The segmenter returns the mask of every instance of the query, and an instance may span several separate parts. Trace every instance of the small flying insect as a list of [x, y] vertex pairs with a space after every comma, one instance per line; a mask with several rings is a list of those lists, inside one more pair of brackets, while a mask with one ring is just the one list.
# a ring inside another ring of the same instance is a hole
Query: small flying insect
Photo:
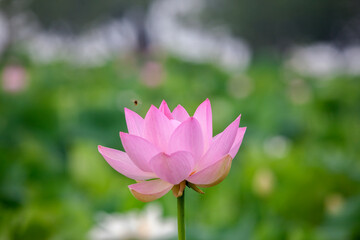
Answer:
[[137, 106], [138, 106], [139, 103], [138, 100], [134, 99], [136, 100], [133, 100], [134, 105]]

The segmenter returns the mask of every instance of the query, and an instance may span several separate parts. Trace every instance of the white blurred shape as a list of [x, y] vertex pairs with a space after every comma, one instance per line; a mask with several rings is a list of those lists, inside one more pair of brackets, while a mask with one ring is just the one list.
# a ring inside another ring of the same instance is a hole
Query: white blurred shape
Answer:
[[290, 143], [288, 139], [283, 136], [273, 136], [265, 141], [264, 144], [264, 150], [267, 155], [274, 158], [284, 158], [288, 154], [290, 147]]
[[346, 65], [346, 72], [352, 75], [360, 75], [360, 45], [353, 45], [355, 46], [350, 46], [345, 49], [344, 52], [345, 61]]
[[[226, 70], [233, 72], [243, 71], [249, 65], [251, 57], [250, 49], [244, 41], [234, 37], [221, 27], [206, 29], [199, 24], [199, 18], [204, 4], [204, 0], [157, 0], [152, 3], [146, 19], [146, 26], [152, 44], [186, 60], [203, 63], [205, 62], [218, 64]], [[88, 66], [101, 65], [116, 54], [124, 54], [136, 50], [137, 40], [137, 35], [134, 23], [125, 18], [113, 21], [90, 30], [75, 37], [65, 36], [58, 33], [41, 31], [29, 15], [24, 14], [16, 17], [13, 21], [16, 30], [15, 37], [23, 42], [31, 57], [35, 61], [43, 63], [60, 60], [69, 61], [76, 64]], [[0, 32], [1, 30], [1, 18], [0, 20]]]
[[177, 229], [176, 226], [176, 220], [173, 218], [162, 219], [162, 210], [160, 206], [156, 204], [148, 204], [146, 208], [141, 212], [133, 211], [123, 214], [113, 214], [101, 213], [98, 217], [98, 225], [93, 228], [89, 233], [90, 240], [111, 240], [115, 239], [122, 240], [130, 239], [147, 240], [153, 240], [168, 239], [176, 236]]
[[64, 40], [62, 39], [58, 36], [53, 34], [48, 34], [39, 33], [35, 34], [27, 41], [26, 46], [30, 55], [31, 58], [37, 62], [44, 63], [50, 62], [62, 57], [66, 51], [66, 49], [64, 49]]
[[[152, 38], [159, 46], [167, 51], [184, 59], [195, 62], [211, 62], [216, 63], [230, 71], [243, 71], [249, 64], [251, 57], [251, 53], [249, 48], [244, 41], [234, 38], [225, 31], [218, 32], [216, 31], [206, 30], [199, 25], [191, 16], [195, 15], [199, 15], [203, 8], [204, 0], [184, 0], [180, 1], [174, 0], [156, 0], [153, 4], [150, 10], [148, 21], [148, 25]], [[193, 22], [186, 24], [183, 20], [188, 20], [192, 18]]]
[[49, 32], [42, 32], [34, 29], [30, 36], [24, 37], [29, 39], [25, 44], [33, 60], [43, 63], [59, 60], [63, 60], [71, 62], [78, 65], [93, 66], [101, 65], [116, 54], [125, 53], [134, 49], [136, 42], [136, 38], [135, 31], [130, 23], [126, 20], [118, 20], [88, 31], [77, 37], [71, 37]]
[[291, 67], [296, 71], [304, 75], [319, 77], [323, 79], [327, 79], [332, 78], [338, 75], [342, 71], [344, 64], [344, 60], [342, 55], [340, 51], [336, 49], [333, 45], [329, 44], [317, 44], [304, 47], [297, 47], [292, 51], [291, 56], [289, 62]]
[[231, 71], [243, 70], [248, 66], [250, 62], [251, 54], [248, 46], [243, 42], [230, 37], [225, 37], [219, 47], [222, 47], [220, 51], [219, 61], [220, 65], [227, 69]]

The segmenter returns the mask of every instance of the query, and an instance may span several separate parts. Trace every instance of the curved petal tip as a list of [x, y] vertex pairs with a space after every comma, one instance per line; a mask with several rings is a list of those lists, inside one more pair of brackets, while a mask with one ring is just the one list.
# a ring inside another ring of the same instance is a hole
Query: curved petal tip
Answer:
[[145, 181], [134, 184], [128, 186], [133, 196], [137, 199], [143, 202], [148, 202], [153, 201], [161, 197], [171, 190], [173, 186], [173, 185], [160, 179], [155, 179], [157, 180]]
[[190, 176], [187, 180], [192, 183], [200, 187], [204, 187], [205, 188], [214, 186], [218, 184], [224, 180], [227, 176], [230, 170], [232, 161], [233, 158], [228, 154], [220, 160], [208, 167]]

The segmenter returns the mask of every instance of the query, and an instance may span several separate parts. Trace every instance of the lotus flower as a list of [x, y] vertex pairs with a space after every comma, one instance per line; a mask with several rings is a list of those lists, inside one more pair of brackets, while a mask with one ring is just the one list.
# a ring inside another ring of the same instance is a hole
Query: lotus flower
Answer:
[[127, 177], [135, 180], [138, 182], [128, 186], [134, 197], [143, 202], [148, 202], [160, 198], [172, 189], [176, 197], [181, 196], [186, 185], [201, 193], [202, 191], [196, 187], [211, 187], [221, 182], [227, 175], [230, 169], [232, 161], [239, 149], [247, 127], [239, 128], [240, 116], [233, 121], [223, 132], [213, 137], [212, 124], [212, 114], [210, 102], [207, 98], [197, 109], [192, 118], [180, 104], [171, 112], [166, 102], [162, 102], [159, 108], [151, 106], [144, 119], [134, 112], [125, 108], [125, 117], [129, 133], [120, 132], [120, 136], [125, 152], [101, 146], [98, 147], [99, 151], [108, 163], [117, 171]]

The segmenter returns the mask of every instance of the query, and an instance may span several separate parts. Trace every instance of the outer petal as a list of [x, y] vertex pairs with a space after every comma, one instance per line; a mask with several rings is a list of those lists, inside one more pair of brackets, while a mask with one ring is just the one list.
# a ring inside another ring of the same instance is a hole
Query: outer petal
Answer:
[[173, 126], [174, 130], [175, 129], [182, 123], [180, 121], [173, 119], [170, 120], [170, 121]]
[[197, 109], [194, 114], [194, 116], [199, 122], [201, 126], [203, 134], [204, 142], [204, 150], [206, 151], [208, 148], [210, 144], [212, 137], [213, 132], [212, 131], [212, 114], [210, 101], [211, 100], [207, 99], [202, 103], [201, 103]]
[[179, 105], [173, 110], [172, 114], [173, 118], [181, 122], [182, 122], [189, 118], [190, 117], [186, 110], [185, 109], [185, 108], [180, 105]]
[[128, 129], [128, 132], [133, 135], [140, 136], [142, 136], [144, 128], [144, 119], [136, 113], [126, 108], [125, 109], [125, 116]]
[[240, 120], [240, 116], [233, 122], [218, 136], [214, 138], [209, 149], [205, 154], [199, 163], [197, 167], [197, 170], [201, 170], [212, 164], [216, 161], [229, 153], [231, 148], [233, 145], [237, 132]]
[[155, 146], [145, 139], [142, 138], [137, 136], [121, 132], [120, 133], [120, 137], [124, 148], [126, 152], [130, 158], [134, 163], [137, 166], [142, 170], [147, 172], [151, 172], [151, 169], [149, 165], [149, 160], [154, 156], [160, 152]]
[[195, 118], [191, 117], [186, 120], [179, 125], [175, 130], [170, 138], [168, 148], [168, 152], [170, 153], [178, 151], [186, 151], [192, 153], [195, 161], [199, 161], [203, 153], [204, 149], [203, 144], [203, 137], [200, 124]]
[[159, 108], [159, 109], [164, 115], [170, 119], [173, 119], [173, 117], [169, 108], [165, 100], [164, 99], [161, 103], [161, 104]]
[[155, 180], [147, 181], [146, 181], [134, 184], [128, 186], [131, 192], [135, 198], [141, 201], [145, 202], [149, 202], [157, 199], [161, 197], [167, 193], [173, 186], [173, 185], [160, 179]]
[[232, 147], [229, 153], [232, 158], [236, 158], [235, 157], [241, 145], [244, 135], [246, 131], [246, 127], [241, 127], [243, 128], [239, 128]]
[[210, 187], [218, 184], [224, 180], [228, 174], [230, 170], [232, 161], [232, 157], [228, 154], [220, 160], [216, 162], [208, 167], [190, 176], [187, 180], [188, 181], [201, 187]]
[[145, 126], [144, 131], [144, 137], [149, 141], [158, 147], [163, 151], [166, 151], [166, 148], [170, 137], [172, 133], [175, 128], [174, 126], [168, 118], [160, 111], [154, 106], [151, 106], [147, 114], [146, 115], [144, 125]]
[[120, 173], [129, 178], [137, 180], [145, 180], [150, 179], [155, 177], [157, 176], [153, 173], [149, 172], [145, 172], [139, 169], [130, 159], [126, 153], [121, 151], [105, 147], [99, 145], [98, 148], [99, 151], [111, 167], [113, 168]]
[[187, 178], [191, 172], [193, 168], [194, 164], [193, 157], [191, 153], [183, 151], [179, 151], [174, 153], [170, 155], [164, 153], [160, 153], [152, 158], [150, 161], [150, 164], [154, 173], [156, 173], [158, 177], [174, 185], [178, 184]]

